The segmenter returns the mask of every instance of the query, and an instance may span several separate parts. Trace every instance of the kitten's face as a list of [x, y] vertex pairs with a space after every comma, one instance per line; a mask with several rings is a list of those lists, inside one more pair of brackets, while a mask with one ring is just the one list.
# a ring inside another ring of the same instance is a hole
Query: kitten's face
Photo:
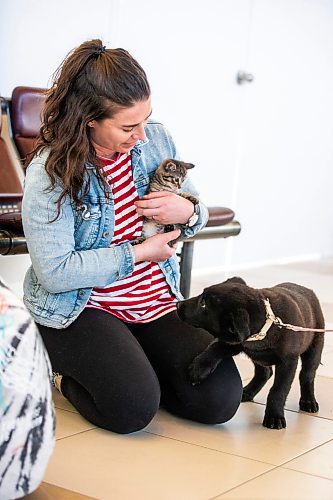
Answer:
[[161, 165], [156, 169], [156, 174], [163, 177], [163, 182], [167, 185], [169, 185], [172, 190], [179, 190], [185, 178], [188, 169], [194, 168], [194, 164], [184, 162], [179, 160], [168, 159], [163, 161]]

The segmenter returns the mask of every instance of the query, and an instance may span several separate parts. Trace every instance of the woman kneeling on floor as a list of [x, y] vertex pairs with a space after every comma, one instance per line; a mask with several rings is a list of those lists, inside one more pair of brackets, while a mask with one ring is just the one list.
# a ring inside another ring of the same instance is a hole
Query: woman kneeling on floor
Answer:
[[[241, 381], [232, 357], [226, 358], [204, 384], [192, 386], [187, 379], [187, 368], [193, 358], [214, 339], [208, 332], [184, 324], [177, 316], [176, 303], [182, 298], [179, 289], [179, 269], [174, 247], [167, 244], [179, 235], [179, 230], [155, 235], [135, 246], [130, 243], [140, 236], [144, 217], [153, 218], [160, 223], [182, 225], [182, 237], [191, 237], [205, 225], [208, 215], [207, 208], [200, 202], [196, 208], [191, 201], [167, 191], [146, 195], [150, 178], [163, 159], [179, 157], [172, 138], [163, 126], [151, 118], [152, 108], [150, 90], [145, 72], [125, 49], [106, 49], [98, 39], [84, 43], [72, 52], [59, 68], [52, 88], [48, 91], [39, 141], [28, 162], [23, 203], [23, 223], [32, 264], [26, 275], [24, 286], [24, 300], [39, 327], [55, 372], [55, 385], [83, 416], [95, 425], [119, 433], [128, 433], [142, 429], [152, 420], [161, 402], [165, 409], [181, 417], [209, 424], [226, 422], [234, 415], [240, 403], [242, 390]], [[196, 189], [187, 178], [182, 191], [197, 195]]]

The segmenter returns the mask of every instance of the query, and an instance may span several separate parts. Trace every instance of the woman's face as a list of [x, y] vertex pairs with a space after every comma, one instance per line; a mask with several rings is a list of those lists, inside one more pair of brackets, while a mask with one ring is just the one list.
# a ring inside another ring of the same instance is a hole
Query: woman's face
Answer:
[[136, 102], [132, 107], [120, 109], [112, 118], [106, 118], [98, 121], [94, 120], [88, 123], [90, 130], [90, 136], [96, 152], [99, 156], [109, 156], [115, 153], [122, 153], [129, 152], [139, 140], [145, 140], [145, 135], [144, 128], [149, 117], [152, 111], [150, 97], [149, 99]]

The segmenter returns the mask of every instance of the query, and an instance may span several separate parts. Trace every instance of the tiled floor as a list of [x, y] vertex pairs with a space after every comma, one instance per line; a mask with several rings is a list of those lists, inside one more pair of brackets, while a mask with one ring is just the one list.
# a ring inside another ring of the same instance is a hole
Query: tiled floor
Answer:
[[[58, 392], [54, 395], [57, 412], [57, 444], [45, 476], [45, 481], [37, 493], [30, 495], [30, 499], [66, 499], [87, 498], [121, 500], [194, 500], [222, 499], [275, 500], [299, 499], [324, 500], [333, 499], [333, 333], [328, 333], [322, 363], [316, 379], [316, 389], [320, 410], [317, 415], [298, 412], [299, 389], [296, 378], [286, 404], [287, 429], [281, 430], [268, 430], [261, 425], [268, 388], [264, 388], [253, 403], [243, 403], [234, 418], [225, 425], [207, 426], [179, 419], [161, 410], [145, 430], [131, 435], [119, 435], [96, 428], [82, 418]], [[249, 285], [256, 287], [271, 286], [281, 281], [294, 281], [314, 289], [321, 301], [328, 327], [333, 328], [333, 258], [317, 262], [268, 267], [235, 273], [246, 279]], [[196, 294], [205, 286], [225, 279], [217, 274], [193, 279], [192, 294]], [[236, 358], [243, 380], [252, 376], [252, 363], [241, 355]]]

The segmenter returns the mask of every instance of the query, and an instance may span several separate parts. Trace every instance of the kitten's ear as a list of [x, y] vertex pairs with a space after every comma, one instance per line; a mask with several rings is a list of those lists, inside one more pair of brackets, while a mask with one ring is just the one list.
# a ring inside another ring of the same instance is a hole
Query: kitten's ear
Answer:
[[195, 165], [191, 163], [183, 163], [186, 169], [191, 169], [195, 167]]

